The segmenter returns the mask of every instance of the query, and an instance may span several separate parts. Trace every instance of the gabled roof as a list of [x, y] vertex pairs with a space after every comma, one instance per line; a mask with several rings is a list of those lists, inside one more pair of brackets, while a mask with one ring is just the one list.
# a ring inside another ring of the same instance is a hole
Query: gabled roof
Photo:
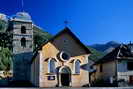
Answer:
[[35, 58], [38, 53], [38, 50], [41, 50], [43, 46], [47, 44], [47, 43], [52, 41], [61, 35], [65, 33], [69, 33], [76, 41], [76, 42], [84, 48], [84, 51], [85, 49], [87, 53], [90, 54], [91, 54], [91, 52], [79, 39], [72, 33], [68, 27], [65, 27], [65, 28], [53, 37], [42, 44], [41, 46], [36, 49], [32, 58], [31, 63], [32, 63], [34, 56]]
[[41, 45], [38, 49], [39, 51], [42, 47], [43, 46], [49, 42], [52, 41], [61, 35], [65, 33], [69, 33], [76, 41], [76, 42], [84, 48], [85, 51], [86, 49], [86, 52], [90, 54], [91, 52], [78, 38], [74, 35], [68, 27], [65, 27], [65, 28], [53, 37]]
[[107, 62], [115, 60], [129, 59], [132, 59], [133, 61], [133, 44], [126, 44], [128, 45], [124, 44], [122, 44], [117, 47], [111, 52], [106, 55], [102, 58], [97, 61], [96, 64], [99, 63]]

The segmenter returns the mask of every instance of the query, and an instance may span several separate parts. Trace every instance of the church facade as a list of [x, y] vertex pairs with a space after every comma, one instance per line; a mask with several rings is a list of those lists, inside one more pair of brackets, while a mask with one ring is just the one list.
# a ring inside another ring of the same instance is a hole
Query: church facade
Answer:
[[84, 66], [88, 63], [88, 55], [89, 57], [91, 53], [90, 51], [86, 46], [82, 44], [78, 38], [66, 27], [65, 29], [60, 32], [51, 39], [43, 44], [42, 45], [42, 46], [38, 48], [38, 50], [34, 55], [31, 62], [31, 80], [30, 80], [33, 85], [39, 87], [61, 87], [65, 86], [74, 87], [81, 87], [87, 84], [89, 84], [89, 72], [85, 70], [85, 69], [81, 67]]

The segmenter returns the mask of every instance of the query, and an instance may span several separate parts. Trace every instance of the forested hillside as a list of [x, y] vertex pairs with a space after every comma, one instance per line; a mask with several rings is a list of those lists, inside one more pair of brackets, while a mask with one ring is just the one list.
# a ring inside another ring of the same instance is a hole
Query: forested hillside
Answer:
[[89, 57], [90, 60], [95, 61], [96, 61], [105, 55], [105, 53], [98, 51], [95, 49], [89, 46], [87, 46], [89, 50], [90, 48], [91, 53], [92, 53]]
[[34, 25], [33, 28], [33, 33], [34, 37], [33, 35], [34, 39], [34, 48], [39, 46], [43, 43], [48, 40], [52, 37], [52, 35], [45, 31], [41, 28], [37, 26]]

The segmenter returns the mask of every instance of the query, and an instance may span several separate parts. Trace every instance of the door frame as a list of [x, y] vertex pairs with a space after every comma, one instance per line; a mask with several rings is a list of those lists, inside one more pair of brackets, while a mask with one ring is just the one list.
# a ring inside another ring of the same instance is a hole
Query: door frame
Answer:
[[70, 80], [68, 88], [69, 87], [73, 86], [72, 85], [72, 77], [71, 70], [68, 66], [64, 66], [60, 68], [59, 71], [58, 75], [59, 79], [58, 77], [59, 81], [59, 84], [58, 82], [59, 86], [59, 87], [63, 87], [62, 82], [61, 84], [61, 79], [62, 69], [65, 68], [69, 70], [69, 76]]

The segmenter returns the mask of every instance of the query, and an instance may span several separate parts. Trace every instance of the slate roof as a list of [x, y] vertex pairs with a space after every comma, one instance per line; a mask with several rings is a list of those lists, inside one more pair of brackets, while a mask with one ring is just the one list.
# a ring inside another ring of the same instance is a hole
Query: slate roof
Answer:
[[95, 64], [106, 62], [112, 61], [115, 60], [125, 60], [123, 59], [129, 60], [133, 60], [133, 44], [129, 43], [131, 44], [122, 44], [117, 47], [111, 52], [106, 55], [102, 58], [98, 60]]
[[65, 33], [66, 33], [70, 34], [73, 38], [74, 39], [75, 39], [78, 44], [81, 45], [88, 54], [91, 54], [91, 51], [86, 47], [88, 46], [86, 46], [74, 35], [68, 27], [65, 27], [63, 30], [58, 33], [53, 37], [45, 42], [39, 47], [35, 50], [35, 53], [32, 59], [36, 56], [38, 52], [37, 51], [42, 49], [43, 46], [49, 42], [53, 41], [55, 39], [61, 35]]
[[86, 51], [86, 52], [90, 54], [91, 52], [78, 38], [74, 35], [68, 27], [65, 27], [65, 28], [53, 37], [41, 45], [38, 49], [38, 50], [42, 48], [42, 46], [43, 46], [49, 42], [52, 41], [61, 35], [65, 33], [69, 33], [76, 41], [77, 43], [83, 47]]

